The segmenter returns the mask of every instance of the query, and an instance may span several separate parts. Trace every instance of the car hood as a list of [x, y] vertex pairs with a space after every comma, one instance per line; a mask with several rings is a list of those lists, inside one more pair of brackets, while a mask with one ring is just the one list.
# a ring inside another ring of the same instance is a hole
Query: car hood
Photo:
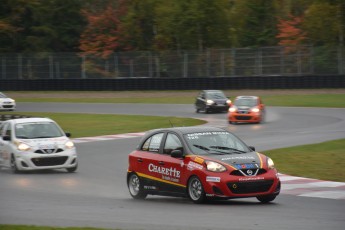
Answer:
[[10, 98], [0, 98], [0, 102], [14, 102], [14, 100]]
[[27, 144], [33, 148], [42, 149], [53, 149], [64, 145], [69, 139], [68, 137], [64, 136], [61, 137], [49, 138], [27, 139], [19, 139], [23, 142]]
[[238, 106], [236, 107], [240, 110], [248, 110], [253, 107], [245, 106]]
[[249, 165], [253, 168], [259, 168], [262, 163], [262, 160], [257, 152], [250, 152], [248, 153], [239, 154], [233, 153], [235, 154], [219, 155], [209, 155], [208, 154], [207, 159], [212, 159], [226, 163], [226, 164], [234, 166], [236, 168], [241, 168], [246, 167]]
[[213, 101], [217, 103], [224, 103], [229, 99], [210, 99]]

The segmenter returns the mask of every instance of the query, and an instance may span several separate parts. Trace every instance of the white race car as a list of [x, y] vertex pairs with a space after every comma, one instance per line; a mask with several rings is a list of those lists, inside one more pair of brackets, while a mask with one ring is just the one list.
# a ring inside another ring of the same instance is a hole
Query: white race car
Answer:
[[76, 149], [73, 142], [68, 138], [70, 134], [63, 131], [56, 122], [48, 118], [21, 118], [17, 119], [12, 119], [2, 122], [0, 126], [0, 165], [11, 168], [14, 173], [17, 173], [22, 171], [48, 169], [59, 169], [63, 168], [70, 172], [74, 172], [78, 166]]
[[15, 100], [8, 97], [3, 93], [0, 92], [0, 110], [13, 110], [11, 111], [15, 110], [16, 106]]

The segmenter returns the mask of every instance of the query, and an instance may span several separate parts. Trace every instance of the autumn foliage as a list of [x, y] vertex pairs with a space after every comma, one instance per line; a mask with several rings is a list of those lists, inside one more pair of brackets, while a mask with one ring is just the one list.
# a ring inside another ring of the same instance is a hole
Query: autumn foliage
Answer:
[[306, 38], [306, 32], [303, 31], [300, 27], [302, 22], [302, 18], [297, 16], [289, 15], [288, 19], [284, 20], [285, 19], [278, 19], [279, 21], [278, 26], [277, 24], [279, 34], [275, 37], [279, 39], [279, 45], [288, 47], [291, 46], [297, 46], [301, 44]]
[[126, 7], [124, 3], [126, 1], [119, 1], [117, 7], [110, 3], [107, 5], [105, 10], [101, 12], [92, 12], [84, 10], [82, 12], [85, 16], [87, 18], [88, 24], [86, 28], [81, 35], [80, 42], [80, 50], [84, 52], [84, 56], [85, 55], [89, 54], [101, 57], [105, 59], [109, 57], [113, 52], [118, 51], [128, 50], [128, 47], [125, 46], [123, 42], [124, 38], [121, 32], [121, 22], [120, 18], [126, 13]]

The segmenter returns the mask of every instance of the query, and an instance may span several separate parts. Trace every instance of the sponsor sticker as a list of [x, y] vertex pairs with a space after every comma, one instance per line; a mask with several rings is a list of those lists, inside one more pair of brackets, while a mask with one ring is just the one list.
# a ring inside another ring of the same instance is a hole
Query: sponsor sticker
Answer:
[[176, 178], [180, 178], [180, 171], [175, 168], [171, 167], [170, 168], [158, 166], [151, 163], [150, 163], [148, 167], [148, 170], [151, 172], [153, 172], [161, 174], [164, 176], [166, 176], [166, 178], [162, 178], [167, 180], [169, 179], [165, 179], [169, 177]]
[[144, 189], [151, 190], [156, 190], [156, 186], [146, 186], [145, 184]]
[[188, 163], [187, 168], [189, 170], [197, 169], [202, 170], [203, 169], [203, 165], [199, 164], [195, 162], [192, 162], [192, 161]]
[[207, 176], [206, 179], [207, 182], [220, 182], [220, 177], [217, 177]]
[[263, 180], [266, 178], [262, 177], [247, 177], [245, 178], [240, 178], [239, 181], [250, 181]]
[[259, 168], [258, 165], [259, 164], [247, 163], [245, 164], [237, 164], [234, 166], [238, 169], [252, 169]]
[[220, 159], [223, 161], [230, 160], [255, 160], [255, 157], [251, 156], [231, 156], [233, 157], [228, 157]]

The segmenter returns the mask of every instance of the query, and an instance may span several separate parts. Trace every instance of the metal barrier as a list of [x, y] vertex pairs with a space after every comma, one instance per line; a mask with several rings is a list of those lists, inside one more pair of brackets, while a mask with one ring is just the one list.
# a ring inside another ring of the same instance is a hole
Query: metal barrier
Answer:
[[125, 52], [114, 53], [105, 59], [80, 53], [56, 53], [12, 54], [4, 53], [0, 54], [0, 80], [18, 79], [22, 80], [49, 79], [108, 79], [131, 78], [205, 78], [247, 76], [291, 76], [314, 75], [343, 75], [345, 71], [345, 52], [343, 47], [315, 47], [311, 46], [283, 47], [242, 48], [224, 49], [210, 49], [203, 51], [195, 51]]

